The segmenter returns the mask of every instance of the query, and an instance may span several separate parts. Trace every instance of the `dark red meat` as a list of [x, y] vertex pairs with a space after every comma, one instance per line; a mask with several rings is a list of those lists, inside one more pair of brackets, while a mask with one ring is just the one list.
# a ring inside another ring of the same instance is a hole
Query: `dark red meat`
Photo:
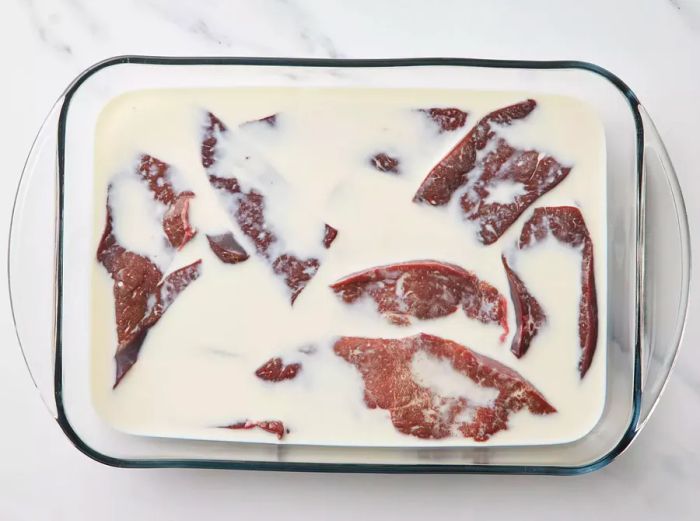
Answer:
[[291, 291], [291, 303], [293, 304], [298, 296], [319, 269], [320, 265], [319, 260], [314, 258], [304, 259], [300, 259], [293, 255], [285, 254], [281, 254], [272, 262], [272, 268], [274, 273], [283, 277], [286, 284]]
[[208, 113], [206, 122], [204, 128], [201, 150], [202, 165], [206, 168], [211, 167], [216, 161], [216, 146], [218, 138], [227, 128], [214, 114]]
[[110, 274], [114, 282], [113, 291], [115, 302], [116, 327], [118, 344], [115, 356], [116, 364], [115, 388], [137, 360], [139, 352], [149, 330], [162, 316], [177, 296], [194, 280], [200, 275], [200, 260], [169, 274], [162, 282], [162, 273], [156, 265], [145, 257], [127, 250], [117, 243], [113, 233], [113, 223], [111, 207], [108, 202], [105, 229], [97, 250], [97, 258]]
[[258, 119], [249, 121], [242, 124], [242, 126], [254, 124], [261, 123], [265, 124], [271, 127], [275, 127], [277, 124], [277, 120], [278, 114], [274, 114]]
[[428, 109], [421, 109], [421, 111], [428, 115], [439, 127], [441, 133], [453, 131], [463, 127], [466, 123], [468, 115], [469, 114], [456, 108], [430, 108]]
[[285, 428], [283, 422], [276, 420], [255, 421], [245, 420], [221, 427], [224, 428], [234, 430], [259, 428], [265, 431], [276, 435], [279, 440], [283, 438], [285, 434], [289, 433], [289, 430]]
[[480, 120], [467, 134], [430, 172], [419, 188], [414, 198], [415, 202], [424, 202], [437, 206], [447, 204], [454, 193], [467, 182], [469, 172], [474, 169], [476, 162], [476, 152], [483, 149], [489, 141], [495, 134], [491, 128], [491, 123], [508, 124], [515, 120], [524, 118], [535, 108], [536, 103], [533, 99], [518, 104], [496, 110]]
[[550, 233], [559, 241], [581, 250], [582, 258], [581, 280], [582, 294], [579, 306], [579, 318], [578, 323], [580, 344], [582, 352], [579, 362], [579, 372], [583, 379], [590, 366], [596, 349], [598, 330], [598, 313], [594, 271], [593, 244], [582, 214], [578, 208], [569, 206], [545, 207], [535, 209], [532, 217], [524, 224], [519, 241], [519, 248], [523, 249], [528, 248], [547, 237]]
[[[461, 436], [483, 442], [500, 430], [507, 429], [509, 415], [526, 407], [532, 414], [541, 415], [557, 412], [536, 389], [518, 373], [496, 361], [474, 352], [460, 344], [431, 335], [420, 334], [402, 339], [379, 339], [344, 337], [335, 342], [334, 352], [356, 367], [364, 381], [364, 400], [369, 409], [379, 408], [389, 411], [393, 425], [399, 432], [424, 439], [440, 439], [452, 436]], [[457, 396], [442, 395], [418, 382], [412, 368], [413, 357], [420, 351], [436, 361], [447, 360], [453, 369], [480, 386], [497, 390], [497, 396], [491, 404], [478, 403], [465, 392]]]
[[223, 178], [209, 173], [209, 181], [213, 187], [234, 197], [234, 211], [233, 216], [246, 236], [253, 242], [258, 253], [269, 259], [269, 250], [273, 243], [277, 241], [277, 237], [268, 228], [265, 221], [264, 212], [265, 203], [264, 196], [254, 189], [248, 192], [242, 191], [238, 182], [235, 178]]
[[173, 203], [177, 195], [171, 182], [168, 164], [150, 155], [145, 154], [140, 157], [138, 169], [138, 173], [147, 183], [155, 199], [164, 205], [168, 206]]
[[504, 328], [503, 339], [508, 332], [506, 300], [495, 288], [472, 273], [455, 265], [428, 260], [408, 262], [376, 267], [345, 277], [330, 286], [345, 302], [352, 303], [366, 295], [370, 297], [376, 302], [378, 311], [395, 324], [405, 325], [410, 323], [410, 317], [421, 319], [429, 319], [447, 316], [461, 307], [468, 316], [485, 323], [498, 323]]
[[163, 225], [164, 231], [171, 245], [179, 250], [196, 235], [196, 231], [191, 227], [188, 216], [190, 200], [194, 197], [194, 192], [188, 191], [179, 194], [168, 208], [163, 218]]
[[[536, 107], [535, 100], [528, 100], [517, 104], [494, 111], [485, 117], [431, 170], [414, 197], [414, 202], [423, 202], [437, 206], [446, 205], [458, 189], [468, 184], [468, 190], [462, 195], [460, 203], [466, 219], [476, 222], [479, 226], [478, 239], [485, 244], [492, 244], [506, 231], [528, 206], [563, 180], [571, 170], [563, 166], [550, 156], [542, 157], [536, 150], [519, 150], [512, 147], [503, 139], [497, 137], [492, 125], [510, 125], [513, 121], [524, 118]], [[487, 201], [492, 191], [501, 183], [513, 183], [521, 185], [520, 193], [516, 193], [509, 202]], [[477, 152], [484, 150], [490, 142], [495, 149], [485, 153], [484, 157], [478, 157]]]
[[[301, 259], [291, 254], [283, 253], [274, 256], [271, 252], [272, 245], [278, 242], [278, 238], [265, 219], [265, 196], [256, 190], [244, 191], [235, 177], [219, 177], [212, 168], [216, 165], [217, 155], [216, 146], [219, 138], [228, 131], [226, 127], [214, 114], [209, 113], [205, 124], [201, 152], [203, 165], [208, 171], [208, 177], [212, 186], [221, 192], [231, 197], [233, 216], [245, 235], [254, 243], [257, 253], [269, 261], [275, 274], [282, 276], [291, 291], [291, 300], [292, 304], [318, 270], [320, 263], [316, 258]], [[326, 225], [322, 242], [328, 248], [335, 236], [330, 237], [329, 226]], [[266, 123], [271, 124], [268, 119], [264, 118]]]
[[[525, 151], [512, 148], [503, 140], [499, 139], [496, 149], [484, 158], [481, 173], [474, 185], [463, 195], [460, 202], [463, 211], [467, 219], [477, 222], [480, 226], [479, 233], [480, 240], [487, 245], [496, 241], [522, 213], [530, 205], [542, 195], [550, 190], [568, 175], [570, 168], [561, 166], [554, 158], [548, 156], [540, 159], [537, 151], [531, 150]], [[487, 202], [491, 189], [504, 181], [521, 185], [522, 189], [521, 193], [514, 196], [511, 202]]]
[[502, 260], [508, 279], [516, 320], [516, 332], [512, 340], [511, 346], [511, 350], [516, 357], [520, 358], [526, 353], [532, 340], [546, 320], [546, 316], [540, 304], [530, 293], [523, 282], [508, 264], [505, 256], [502, 256]]
[[242, 262], [250, 258], [245, 250], [236, 240], [231, 232], [227, 232], [217, 235], [206, 235], [211, 249], [220, 260], [225, 263], [234, 264]]
[[261, 379], [266, 381], [277, 382], [295, 378], [302, 367], [301, 363], [284, 364], [281, 358], [275, 357], [269, 360], [255, 371], [256, 376]]
[[338, 233], [338, 230], [331, 226], [327, 224], [325, 224], [323, 243], [324, 247], [328, 249], [336, 238]]
[[379, 171], [384, 172], [396, 174], [400, 173], [399, 172], [399, 160], [384, 153], [378, 153], [370, 159], [370, 164]]
[[139, 162], [138, 173], [146, 182], [155, 200], [167, 207], [163, 220], [163, 229], [170, 243], [175, 248], [180, 249], [197, 234], [190, 225], [188, 216], [189, 202], [195, 194], [190, 191], [176, 192], [170, 178], [170, 165], [152, 156], [144, 154], [140, 158]]

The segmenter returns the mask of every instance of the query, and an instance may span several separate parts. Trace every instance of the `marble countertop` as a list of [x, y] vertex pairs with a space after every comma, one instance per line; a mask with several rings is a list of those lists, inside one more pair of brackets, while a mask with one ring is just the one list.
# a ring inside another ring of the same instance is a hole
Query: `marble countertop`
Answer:
[[[596, 63], [618, 74], [634, 89], [651, 114], [675, 163], [685, 195], [696, 245], [700, 243], [700, 181], [696, 165], [700, 111], [700, 4], [695, 0], [642, 0], [571, 2], [445, 1], [441, 2], [358, 0], [343, 3], [318, 0], [207, 0], [126, 0], [112, 3], [82, 0], [7, 0], [0, 9], [0, 54], [5, 72], [0, 87], [0, 139], [6, 189], [0, 193], [1, 222], [8, 223], [15, 185], [35, 133], [56, 97], [75, 75], [96, 61], [119, 54], [326, 57], [353, 58], [437, 56], [526, 59], [577, 59]], [[355, 519], [360, 518], [407, 519], [431, 517], [573, 519], [697, 519], [695, 495], [700, 484], [700, 352], [700, 321], [693, 320], [700, 284], [692, 287], [690, 315], [684, 345], [671, 381], [653, 417], [632, 447], [611, 465], [598, 472], [575, 478], [516, 476], [428, 476], [338, 475], [188, 470], [121, 470], [95, 463], [74, 449], [47, 413], [26, 372], [13, 330], [6, 297], [0, 300], [0, 408], [5, 411], [2, 425], [3, 459], [0, 468], [0, 518], [9, 520], [64, 519], [139, 519], [154, 516], [164, 519]], [[0, 258], [5, 262], [7, 224], [0, 239]], [[4, 294], [7, 280], [0, 278]]]

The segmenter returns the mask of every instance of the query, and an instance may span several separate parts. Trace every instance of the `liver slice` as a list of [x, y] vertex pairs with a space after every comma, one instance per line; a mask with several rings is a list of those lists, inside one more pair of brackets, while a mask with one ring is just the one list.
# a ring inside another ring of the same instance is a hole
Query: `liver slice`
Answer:
[[336, 238], [338, 234], [338, 230], [331, 226], [325, 223], [324, 233], [323, 244], [326, 249], [330, 248], [331, 244], [333, 243]]
[[378, 153], [369, 159], [369, 163], [377, 170], [381, 172], [396, 174], [400, 173], [399, 167], [400, 161], [396, 157], [391, 156], [384, 152]]
[[[208, 113], [203, 136], [201, 151], [202, 164], [207, 170], [210, 183], [214, 188], [229, 196], [232, 203], [232, 215], [245, 235], [252, 241], [258, 254], [269, 261], [274, 273], [282, 277], [291, 291], [291, 304], [317, 272], [320, 265], [319, 259], [313, 258], [304, 259], [288, 253], [283, 253], [275, 256], [271, 252], [271, 246], [279, 240], [276, 233], [270, 229], [265, 217], [265, 195], [254, 189], [244, 191], [235, 177], [224, 177], [217, 175], [215, 168], [217, 160], [217, 140], [229, 130], [213, 113]], [[321, 242], [325, 247], [329, 247], [338, 232], [327, 224]], [[274, 127], [277, 117], [269, 122], [267, 117], [261, 120]]]
[[[448, 204], [456, 192], [466, 186], [466, 191], [461, 195], [460, 205], [466, 219], [479, 225], [478, 238], [483, 244], [489, 245], [496, 241], [535, 200], [553, 188], [569, 174], [571, 168], [563, 166], [550, 156], [542, 157], [536, 150], [519, 150], [512, 147], [502, 138], [498, 138], [493, 125], [506, 126], [529, 115], [537, 107], [534, 99], [526, 101], [497, 110], [482, 118], [452, 150], [432, 169], [417, 191], [413, 201], [439, 206]], [[505, 182], [519, 185], [519, 193], [515, 191], [508, 201], [487, 201], [492, 190]], [[488, 151], [487, 146], [494, 148]]]
[[188, 216], [189, 202], [195, 195], [192, 191], [175, 192], [170, 176], [170, 165], [152, 156], [145, 154], [140, 157], [137, 173], [146, 181], [155, 200], [167, 207], [163, 220], [163, 229], [171, 245], [176, 249], [180, 249], [195, 236], [196, 232], [190, 225]]
[[276, 257], [272, 263], [273, 272], [283, 278], [286, 284], [291, 291], [291, 303], [293, 304], [296, 299], [316, 273], [320, 266], [319, 260], [315, 258], [300, 259], [294, 255], [288, 254], [283, 254]]
[[217, 235], [206, 235], [211, 249], [214, 253], [223, 263], [234, 264], [242, 262], [250, 258], [244, 248], [240, 245], [231, 232], [227, 232]]
[[582, 257], [581, 272], [581, 282], [582, 294], [579, 306], [579, 317], [578, 324], [580, 345], [582, 352], [579, 362], [579, 371], [582, 379], [590, 367], [596, 349], [598, 330], [598, 313], [594, 271], [593, 244], [582, 214], [578, 208], [570, 206], [536, 208], [532, 216], [524, 225], [520, 236], [518, 245], [521, 250], [531, 247], [551, 234], [559, 241], [581, 250]]
[[276, 420], [270, 420], [256, 421], [244, 420], [228, 425], [221, 427], [223, 428], [233, 430], [246, 430], [256, 428], [258, 428], [270, 433], [275, 434], [280, 441], [289, 431], [285, 427], [283, 422]]
[[247, 121], [240, 126], [247, 126], [259, 124], [265, 124], [270, 127], [275, 127], [277, 124], [277, 120], [278, 114], [276, 113], [268, 116], [253, 120]]
[[440, 133], [445, 132], [451, 132], [463, 127], [466, 124], [468, 113], [456, 108], [430, 108], [428, 109], [419, 109], [424, 113], [428, 115], [428, 117], [438, 125]]
[[253, 242], [257, 252], [269, 259], [269, 250], [273, 243], [277, 241], [277, 237], [267, 227], [264, 215], [264, 196], [255, 190], [244, 192], [235, 178], [227, 178], [219, 177], [213, 174], [208, 175], [210, 184], [216, 189], [235, 197], [235, 207], [233, 211], [233, 216], [244, 234]]
[[481, 280], [474, 274], [455, 265], [430, 260], [408, 262], [376, 267], [348, 276], [332, 284], [331, 288], [347, 303], [352, 303], [364, 296], [369, 296], [376, 302], [378, 311], [395, 324], [406, 325], [410, 323], [410, 316], [423, 320], [447, 316], [461, 307], [468, 317], [476, 319], [484, 323], [498, 323], [504, 328], [503, 339], [508, 332], [506, 299], [493, 286]]
[[273, 357], [255, 371], [255, 375], [262, 380], [274, 382], [278, 382], [295, 378], [302, 367], [301, 363], [297, 363], [285, 364], [280, 357]]
[[530, 293], [523, 282], [508, 264], [505, 256], [502, 256], [502, 261], [508, 279], [516, 320], [516, 332], [512, 340], [511, 346], [511, 350], [514, 355], [519, 358], [523, 356], [527, 351], [532, 340], [546, 320], [546, 316], [540, 304]]
[[201, 261], [197, 261], [171, 273], [161, 281], [163, 274], [155, 264], [145, 257], [127, 250], [117, 243], [113, 230], [112, 211], [108, 201], [106, 224], [97, 252], [97, 259], [106, 269], [114, 281], [113, 290], [115, 302], [116, 327], [118, 344], [115, 356], [116, 372], [114, 387], [118, 385], [137, 360], [142, 345], [150, 328], [155, 325], [175, 299], [187, 286], [199, 276]]
[[[526, 409], [537, 416], [557, 412], [534, 387], [518, 373], [498, 362], [475, 352], [457, 343], [431, 335], [421, 334], [402, 339], [378, 339], [351, 337], [340, 338], [334, 345], [334, 352], [357, 368], [364, 381], [364, 401], [369, 409], [379, 408], [389, 411], [392, 423], [399, 432], [424, 439], [440, 439], [452, 436], [459, 436], [485, 442], [494, 434], [508, 427], [509, 414]], [[437, 361], [446, 361], [455, 370], [482, 387], [496, 389], [498, 394], [493, 402], [486, 405], [470, 398], [468, 390], [457, 396], [443, 395], [418, 383], [412, 369], [414, 355], [421, 352]]]

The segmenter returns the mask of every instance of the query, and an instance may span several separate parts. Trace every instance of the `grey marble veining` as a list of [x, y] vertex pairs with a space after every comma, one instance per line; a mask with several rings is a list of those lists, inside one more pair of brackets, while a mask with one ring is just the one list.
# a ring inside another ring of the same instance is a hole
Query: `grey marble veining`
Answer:
[[145, 0], [141, 5], [146, 9], [151, 11], [161, 20], [174, 24], [179, 30], [196, 36], [211, 44], [228, 48], [246, 49], [251, 52], [263, 54], [268, 54], [274, 49], [255, 38], [249, 38], [249, 35], [232, 29], [232, 23], [226, 18], [234, 16], [239, 16], [235, 9], [227, 11], [228, 16], [221, 17], [216, 9], [208, 10], [203, 10], [194, 3], [173, 3], [166, 0]]
[[313, 20], [311, 14], [293, 0], [274, 0], [286, 14], [285, 18], [291, 25], [296, 27], [299, 37], [306, 47], [308, 52], [315, 56], [333, 58], [344, 58], [343, 54], [338, 51], [330, 36], [319, 27], [318, 23]]
[[668, 0], [672, 6], [677, 10], [679, 16], [688, 26], [690, 28], [696, 32], [700, 30], [700, 3], [695, 0]]
[[46, 11], [43, 4], [35, 0], [24, 0], [33, 28], [41, 41], [49, 48], [57, 53], [66, 54], [72, 54], [72, 48], [63, 38], [62, 32], [59, 26], [62, 15], [57, 11]]
[[[332, 40], [303, 6], [291, 0], [264, 0], [257, 2], [240, 1], [174, 2], [166, 0], [128, 0], [107, 5], [100, 2], [87, 2], [83, 0], [21, 0], [32, 23], [34, 33], [43, 44], [57, 54], [72, 55], [74, 47], [88, 48], [101, 47], [117, 41], [124, 49], [117, 54], [131, 52], [134, 44], [156, 40], [161, 36], [171, 39], [176, 33], [186, 37], [195, 44], [174, 54], [208, 54], [255, 55], [267, 56], [297, 54], [312, 57], [343, 57]], [[173, 54], [164, 50], [159, 54]], [[163, 31], [165, 25], [170, 31]], [[130, 17], [125, 13], [135, 13]]]

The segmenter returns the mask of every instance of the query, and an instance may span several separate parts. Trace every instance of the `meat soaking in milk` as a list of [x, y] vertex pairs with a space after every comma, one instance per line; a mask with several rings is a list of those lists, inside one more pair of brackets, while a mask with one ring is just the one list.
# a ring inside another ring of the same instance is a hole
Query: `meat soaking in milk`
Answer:
[[134, 435], [270, 443], [383, 446], [555, 444], [578, 440], [592, 429], [602, 413], [605, 395], [606, 351], [606, 156], [603, 126], [590, 108], [576, 99], [534, 93], [396, 89], [239, 88], [135, 91], [113, 99], [103, 110], [96, 128], [95, 249], [92, 330], [92, 390], [94, 407], [111, 427]]

